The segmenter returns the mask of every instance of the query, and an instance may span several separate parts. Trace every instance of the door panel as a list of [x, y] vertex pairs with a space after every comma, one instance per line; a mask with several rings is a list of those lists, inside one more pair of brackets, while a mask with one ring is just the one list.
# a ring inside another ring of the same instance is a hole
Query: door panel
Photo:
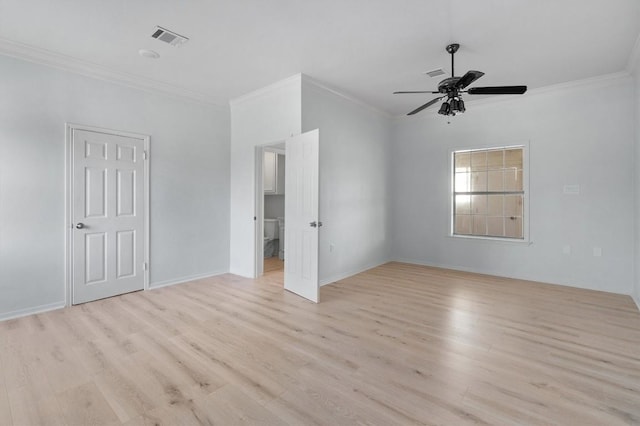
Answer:
[[136, 203], [135, 196], [136, 174], [135, 170], [121, 170], [119, 169], [116, 171], [117, 175], [117, 195], [116, 199], [117, 205], [116, 212], [117, 216], [135, 216], [134, 208]]
[[85, 156], [87, 159], [91, 159], [106, 160], [107, 156], [107, 144], [103, 142], [94, 142], [86, 140], [85, 143]]
[[[317, 303], [319, 295], [318, 280], [318, 203], [319, 185], [318, 181], [319, 167], [319, 131], [315, 130], [286, 140], [287, 159], [286, 164], [285, 214], [287, 225], [285, 236], [286, 257], [285, 262], [285, 289]], [[317, 224], [314, 228], [311, 223]]]
[[106, 178], [107, 171], [106, 169], [94, 167], [85, 167], [85, 174], [85, 217], [106, 217], [106, 203], [107, 191], [106, 184], [107, 176]]
[[135, 253], [135, 245], [136, 241], [135, 234], [135, 230], [129, 230], [125, 231], [117, 231], [117, 272], [116, 274], [117, 278], [121, 278], [130, 277], [135, 275], [135, 266], [136, 262]]
[[144, 213], [144, 139], [135, 138], [85, 130], [73, 129], [72, 142], [72, 177], [73, 216], [72, 261], [73, 277], [72, 302], [76, 304], [137, 290], [144, 289], [144, 234], [145, 230]]
[[89, 233], [85, 234], [85, 248], [86, 254], [84, 259], [86, 267], [85, 268], [86, 274], [85, 284], [93, 284], [106, 281], [106, 267], [107, 261], [106, 257], [107, 239], [106, 233], [101, 232], [99, 233]]

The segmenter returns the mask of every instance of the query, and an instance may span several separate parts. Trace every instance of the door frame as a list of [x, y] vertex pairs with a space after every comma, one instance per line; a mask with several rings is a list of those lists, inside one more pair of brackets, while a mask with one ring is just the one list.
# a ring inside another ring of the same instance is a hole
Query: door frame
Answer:
[[[265, 151], [275, 152], [277, 154], [282, 154], [286, 156], [286, 150], [277, 147], [275, 146], [284, 143], [284, 140], [254, 146], [254, 159], [255, 163], [254, 170], [254, 196], [255, 194], [254, 203], [254, 268], [253, 274], [256, 279], [264, 273], [264, 202], [263, 177], [263, 157]], [[287, 178], [285, 174], [285, 182]]]
[[65, 232], [65, 306], [72, 306], [73, 278], [73, 230], [72, 226], [73, 218], [73, 134], [74, 130], [81, 130], [139, 139], [143, 141], [145, 154], [143, 183], [144, 189], [144, 210], [143, 217], [144, 239], [143, 243], [144, 249], [144, 263], [147, 267], [143, 270], [144, 286], [145, 291], [149, 289], [149, 271], [150, 225], [149, 216], [150, 209], [149, 184], [150, 136], [143, 134], [66, 122], [65, 127], [65, 222], [64, 226]]

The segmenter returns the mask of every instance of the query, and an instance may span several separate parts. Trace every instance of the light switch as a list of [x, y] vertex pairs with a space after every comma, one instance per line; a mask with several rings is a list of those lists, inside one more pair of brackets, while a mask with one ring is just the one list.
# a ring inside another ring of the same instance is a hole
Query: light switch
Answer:
[[565, 245], [563, 248], [563, 254], [567, 255], [571, 254], [571, 246], [569, 245]]
[[602, 248], [598, 247], [593, 247], [593, 256], [596, 257], [601, 257], [602, 255]]

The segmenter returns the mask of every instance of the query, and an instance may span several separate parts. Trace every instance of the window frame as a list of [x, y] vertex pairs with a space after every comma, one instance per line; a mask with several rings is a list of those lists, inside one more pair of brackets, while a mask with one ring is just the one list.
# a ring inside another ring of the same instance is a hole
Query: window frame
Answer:
[[[530, 171], [530, 145], [528, 140], [523, 142], [507, 144], [494, 144], [467, 146], [461, 146], [448, 150], [448, 156], [449, 168], [448, 172], [449, 178], [449, 224], [448, 237], [465, 240], [471, 240], [490, 241], [511, 244], [531, 244], [530, 233], [530, 191], [529, 187]], [[519, 238], [462, 234], [455, 234], [455, 168], [454, 154], [460, 152], [468, 152], [484, 150], [499, 150], [512, 149], [515, 148], [522, 148], [523, 156], [523, 222], [523, 238]]]

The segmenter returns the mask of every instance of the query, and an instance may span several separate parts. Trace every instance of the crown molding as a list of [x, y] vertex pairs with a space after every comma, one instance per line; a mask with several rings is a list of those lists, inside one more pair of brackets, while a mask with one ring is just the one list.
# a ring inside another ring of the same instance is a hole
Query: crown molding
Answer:
[[388, 119], [392, 118], [392, 115], [365, 102], [355, 97], [346, 94], [342, 92], [337, 89], [319, 81], [305, 74], [302, 74], [302, 81], [318, 88], [329, 92], [348, 101], [382, 116]]
[[568, 90], [585, 87], [604, 87], [609, 85], [618, 80], [629, 78], [630, 74], [625, 70], [617, 72], [583, 79], [570, 81], [551, 85], [533, 89], [527, 92], [527, 94], [535, 95], [539, 95], [554, 92]]
[[[617, 81], [631, 78], [630, 74], [627, 70], [614, 73], [556, 84], [528, 90], [524, 96], [528, 97], [537, 96], [587, 87], [592, 88], [605, 87], [614, 83]], [[519, 96], [499, 96], [475, 100], [465, 96], [465, 104], [477, 107], [502, 103], [512, 102], [516, 102], [524, 98]], [[392, 118], [396, 121], [415, 119], [404, 115], [400, 115]], [[422, 115], [427, 117], [437, 113], [437, 109], [432, 109], [427, 111]]]
[[294, 75], [261, 88], [235, 98], [229, 99], [229, 104], [231, 108], [237, 107], [248, 101], [256, 99], [270, 94], [291, 86], [296, 86], [301, 87], [302, 78], [302, 74], [296, 74]]
[[123, 72], [112, 70], [98, 64], [82, 60], [66, 55], [3, 38], [0, 38], [0, 54], [11, 57], [97, 79], [110, 82], [131, 88], [172, 96], [226, 109], [225, 103], [198, 92], [192, 91], [181, 87]]

